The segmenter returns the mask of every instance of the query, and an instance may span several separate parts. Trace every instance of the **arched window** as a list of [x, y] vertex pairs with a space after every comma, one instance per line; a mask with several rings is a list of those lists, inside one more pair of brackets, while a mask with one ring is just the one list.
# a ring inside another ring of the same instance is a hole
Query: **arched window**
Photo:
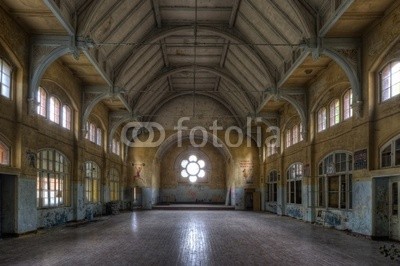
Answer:
[[302, 129], [302, 125], [300, 124], [295, 124], [294, 126], [286, 131], [286, 147], [289, 147], [298, 143], [301, 141], [303, 141], [303, 138], [301, 134]]
[[0, 84], [1, 88], [0, 89], [1, 95], [9, 99], [11, 98], [11, 70], [12, 72], [11, 66], [4, 61], [5, 60], [0, 59]]
[[9, 165], [10, 163], [10, 152], [8, 146], [4, 144], [4, 143], [0, 141], [0, 165]]
[[37, 207], [40, 208], [64, 206], [70, 206], [70, 166], [66, 157], [56, 150], [42, 150], [37, 155]]
[[109, 173], [110, 187], [110, 200], [112, 201], [116, 201], [120, 199], [119, 194], [120, 196], [120, 180], [118, 171], [116, 169], [112, 168]]
[[385, 144], [381, 150], [381, 166], [382, 168], [389, 167], [395, 167], [400, 166], [400, 136], [398, 136]]
[[322, 132], [322, 131], [326, 130], [327, 126], [327, 111], [325, 107], [322, 107], [318, 112], [318, 132]]
[[333, 126], [339, 123], [340, 121], [340, 103], [339, 99], [336, 99], [332, 101], [330, 105], [330, 126]]
[[37, 114], [41, 116], [46, 117], [47, 115], [47, 94], [45, 90], [41, 87], [39, 87], [37, 94], [38, 105], [37, 108]]
[[62, 127], [67, 129], [70, 130], [71, 128], [71, 108], [66, 105], [64, 105], [62, 109]]
[[350, 89], [344, 94], [343, 101], [343, 110], [344, 114], [343, 119], [345, 120], [351, 118], [353, 115], [352, 103], [353, 99], [352, 90]]
[[385, 66], [381, 73], [381, 101], [385, 101], [399, 94], [400, 94], [400, 61], [394, 61]]
[[299, 163], [295, 163], [290, 166], [287, 171], [287, 184], [286, 182], [287, 188], [286, 192], [287, 194], [287, 203], [300, 204], [302, 203], [302, 188], [303, 168], [303, 164]]
[[100, 175], [101, 175], [99, 166], [96, 163], [92, 162], [85, 162], [84, 166], [85, 182], [85, 198], [87, 202], [91, 202], [94, 203], [99, 202], [100, 198]]
[[52, 96], [51, 98], [50, 96], [49, 113], [49, 117], [50, 121], [51, 121], [57, 124], [60, 124], [60, 101], [56, 98]]
[[268, 202], [277, 202], [277, 187], [279, 179], [278, 172], [276, 171], [271, 171], [267, 179], [267, 188], [266, 190], [268, 194], [267, 199]]
[[342, 152], [337, 152], [329, 155], [322, 160], [319, 165], [317, 188], [317, 192], [318, 206], [339, 209], [352, 209], [352, 181], [353, 159], [352, 155], [350, 153]]

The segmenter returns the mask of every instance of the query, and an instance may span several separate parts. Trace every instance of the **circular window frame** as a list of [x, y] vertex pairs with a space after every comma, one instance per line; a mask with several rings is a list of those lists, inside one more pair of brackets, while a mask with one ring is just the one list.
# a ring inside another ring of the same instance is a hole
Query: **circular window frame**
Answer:
[[[194, 150], [190, 149], [183, 152], [176, 157], [175, 164], [175, 172], [177, 179], [179, 183], [189, 183], [193, 184], [200, 183], [207, 183], [209, 179], [211, 171], [212, 170], [210, 161], [207, 155], [203, 152], [199, 150]], [[190, 176], [189, 171], [186, 170], [190, 163], [194, 163], [198, 165], [199, 169], [196, 175], [197, 179], [194, 182], [190, 180]], [[182, 173], [185, 169], [188, 173], [188, 177], [182, 177]], [[196, 160], [192, 162], [189, 160], [192, 155], [196, 156]], [[204, 171], [204, 177], [197, 177], [202, 172], [200, 171]], [[184, 168], [182, 162], [186, 160], [188, 162]], [[204, 168], [199, 163], [200, 161], [204, 161]]]

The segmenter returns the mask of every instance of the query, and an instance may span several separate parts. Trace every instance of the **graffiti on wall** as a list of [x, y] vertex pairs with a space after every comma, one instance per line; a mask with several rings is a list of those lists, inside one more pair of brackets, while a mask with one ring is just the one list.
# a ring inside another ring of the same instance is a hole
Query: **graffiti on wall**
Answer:
[[138, 185], [146, 186], [145, 169], [145, 164], [143, 163], [132, 163], [133, 167], [133, 176], [132, 178], [133, 184]]
[[254, 167], [254, 163], [250, 160], [244, 160], [239, 162], [239, 177], [247, 184], [252, 184], [254, 180], [254, 170], [253, 172]]

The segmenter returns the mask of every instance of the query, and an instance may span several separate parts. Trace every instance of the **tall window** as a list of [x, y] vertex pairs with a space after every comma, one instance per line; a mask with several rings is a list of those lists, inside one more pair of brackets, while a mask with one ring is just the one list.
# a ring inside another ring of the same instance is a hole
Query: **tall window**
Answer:
[[7, 64], [4, 60], [0, 59], [0, 83], [1, 89], [0, 91], [2, 96], [6, 97], [7, 98], [11, 98], [11, 66]]
[[291, 146], [292, 144], [291, 130], [288, 129], [286, 132], [286, 146], [287, 148]]
[[350, 118], [353, 116], [352, 101], [353, 100], [352, 91], [350, 88], [345, 94], [343, 98], [343, 109], [344, 115], [343, 119], [345, 120]]
[[330, 126], [333, 126], [339, 123], [340, 121], [340, 103], [339, 99], [336, 99], [332, 101], [330, 105]]
[[291, 165], [288, 170], [287, 173], [287, 203], [301, 204], [302, 202], [302, 188], [303, 168], [303, 164], [299, 163], [294, 163], [296, 164]]
[[49, 117], [50, 121], [51, 121], [57, 124], [60, 124], [60, 102], [57, 98], [53, 97], [50, 98], [49, 111]]
[[400, 136], [397, 136], [397, 137], [393, 139], [386, 144], [385, 144], [381, 150], [381, 167], [385, 168], [386, 167], [395, 167], [400, 166]]
[[119, 195], [120, 191], [119, 186], [120, 186], [119, 182], [120, 182], [119, 178], [119, 174], [117, 170], [113, 168], [111, 168], [109, 173], [110, 187], [110, 200], [112, 201], [116, 201], [120, 199]]
[[62, 127], [67, 129], [70, 130], [71, 128], [71, 109], [66, 105], [64, 105], [62, 109]]
[[317, 185], [318, 186], [317, 191], [318, 206], [339, 209], [352, 209], [352, 170], [353, 158], [349, 153], [337, 152], [338, 153], [333, 153], [323, 159], [319, 165], [319, 173]]
[[39, 114], [41, 116], [46, 117], [47, 115], [47, 94], [45, 90], [41, 87], [39, 87], [37, 94], [38, 105], [37, 108], [37, 114]]
[[9, 165], [10, 163], [10, 155], [9, 148], [4, 143], [0, 141], [0, 165]]
[[102, 146], [102, 130], [99, 128], [97, 128], [96, 131], [96, 144], [100, 146]]
[[37, 155], [37, 208], [43, 208], [50, 207], [69, 206], [70, 204], [70, 184], [69, 163], [65, 156], [55, 150], [42, 150]]
[[277, 187], [279, 179], [278, 172], [276, 171], [271, 171], [269, 175], [268, 174], [267, 185], [267, 194], [268, 192], [267, 201], [270, 202], [277, 202]]
[[100, 169], [98, 165], [96, 163], [92, 162], [87, 162], [84, 164], [85, 172], [85, 198], [87, 202], [92, 202], [94, 203], [99, 202], [100, 198]]
[[277, 141], [276, 139], [272, 139], [266, 144], [267, 146], [267, 157], [271, 156], [278, 153]]
[[96, 125], [92, 123], [90, 123], [89, 132], [89, 140], [94, 143], [96, 143], [96, 135], [97, 131], [96, 129]]
[[381, 75], [381, 101], [385, 101], [399, 94], [400, 94], [400, 61], [395, 61], [390, 63], [382, 70]]
[[326, 130], [327, 126], [327, 111], [325, 107], [322, 107], [318, 112], [318, 132], [320, 132]]
[[117, 154], [115, 155], [120, 155], [120, 143], [115, 137], [112, 141], [112, 153]]

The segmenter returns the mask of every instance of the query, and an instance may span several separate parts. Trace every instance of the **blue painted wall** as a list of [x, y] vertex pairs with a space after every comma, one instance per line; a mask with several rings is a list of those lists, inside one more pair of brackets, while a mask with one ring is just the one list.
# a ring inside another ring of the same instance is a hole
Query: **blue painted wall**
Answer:
[[22, 234], [28, 232], [35, 231], [37, 228], [37, 219], [36, 196], [36, 179], [20, 177], [19, 176], [17, 184], [18, 184], [17, 193], [17, 224], [16, 229], [17, 227], [16, 234]]

